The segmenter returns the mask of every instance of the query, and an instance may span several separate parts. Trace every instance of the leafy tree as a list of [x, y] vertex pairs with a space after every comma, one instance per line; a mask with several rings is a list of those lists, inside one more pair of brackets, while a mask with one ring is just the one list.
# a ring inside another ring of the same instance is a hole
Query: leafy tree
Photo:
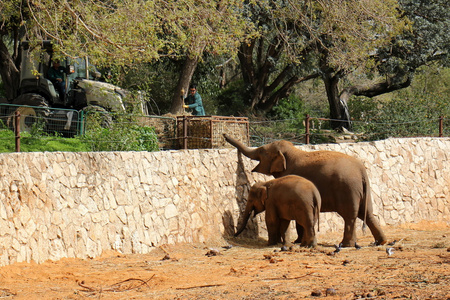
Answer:
[[245, 19], [240, 12], [243, 8], [241, 0], [229, 0], [225, 1], [219, 0], [188, 0], [180, 1], [176, 0], [166, 1], [167, 5], [163, 9], [163, 14], [174, 16], [175, 20], [170, 20], [164, 24], [165, 32], [170, 41], [172, 37], [177, 46], [177, 54], [176, 58], [180, 58], [183, 62], [178, 81], [172, 97], [170, 112], [175, 114], [182, 112], [183, 97], [187, 91], [190, 82], [198, 64], [204, 54], [208, 54], [220, 56], [225, 54], [231, 56], [235, 56], [239, 45], [252, 31]]
[[442, 66], [448, 66], [449, 62], [448, 58], [450, 46], [450, 6], [447, 0], [434, 0], [430, 1], [420, 0], [400, 0], [402, 12], [401, 17], [410, 21], [410, 30], [402, 32], [403, 33], [393, 37], [391, 43], [384, 47], [379, 48], [370, 58], [374, 61], [373, 68], [369, 69], [369, 72], [377, 72], [380, 76], [368, 83], [356, 85], [349, 85], [343, 89], [340, 97], [343, 101], [347, 101], [351, 96], [358, 96], [373, 97], [405, 88], [410, 86], [415, 73], [430, 69], [421, 69], [421, 67], [435, 63]]
[[[73, 1], [27, 0], [17, 0], [5, 1], [1, 0], [0, 7], [2, 14], [0, 18], [0, 73], [7, 89], [6, 94], [8, 99], [14, 99], [19, 79], [18, 42], [25, 37], [31, 40], [51, 39], [61, 54], [72, 56], [82, 56], [89, 55], [96, 65], [109, 65], [128, 66], [144, 62], [153, 62], [163, 57], [186, 60], [181, 72], [182, 76], [176, 91], [177, 98], [171, 108], [174, 112], [182, 109], [182, 102], [179, 96], [181, 88], [186, 87], [199, 60], [204, 52], [218, 55], [233, 52], [246, 34], [245, 20], [240, 17], [239, 9], [242, 3], [238, 0], [217, 1], [180, 0], [151, 1], [129, 0], [92, 1], [82, 0]], [[7, 44], [6, 40], [12, 40], [11, 46]], [[8, 45], [13, 51], [8, 51]]]
[[[363, 95], [371, 97], [403, 88], [410, 84], [413, 72], [421, 65], [433, 59], [442, 58], [448, 54], [448, 4], [442, 0], [424, 1], [360, 1], [356, 0], [342, 1], [295, 1], [269, 0], [248, 4], [246, 14], [253, 20], [261, 35], [247, 43], [242, 44], [238, 55], [244, 80], [252, 96], [246, 102], [253, 111], [269, 112], [280, 100], [289, 96], [297, 84], [318, 78], [323, 81], [330, 109], [330, 117], [335, 120], [331, 125], [335, 128], [342, 126], [350, 127], [350, 117], [346, 108], [348, 99], [354, 95]], [[425, 27], [418, 19], [420, 15], [428, 21]], [[408, 54], [407, 50], [414, 51], [420, 59]], [[428, 37], [436, 42], [422, 44]]]

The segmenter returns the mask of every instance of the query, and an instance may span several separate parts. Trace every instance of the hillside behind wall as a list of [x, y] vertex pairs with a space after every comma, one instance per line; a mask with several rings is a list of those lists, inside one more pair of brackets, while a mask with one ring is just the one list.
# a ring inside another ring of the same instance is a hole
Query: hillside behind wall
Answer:
[[[184, 242], [206, 242], [227, 237], [234, 232], [250, 186], [256, 181], [264, 181], [272, 178], [250, 172], [256, 163], [241, 155], [234, 149], [209, 149], [154, 152], [103, 152], [81, 153], [59, 152], [0, 154], [0, 265], [24, 261], [42, 262], [48, 259], [56, 260], [65, 257], [89, 258], [99, 256], [103, 251], [112, 249], [125, 253], [146, 253], [154, 246]], [[443, 221], [450, 224], [450, 138], [416, 138], [411, 139], [391, 139], [368, 143], [301, 146], [302, 150], [311, 151], [321, 149], [339, 151], [360, 158], [364, 163], [370, 175], [375, 214], [383, 226], [423, 220]], [[343, 220], [334, 213], [321, 213], [320, 232], [343, 231]], [[243, 232], [251, 237], [266, 236], [262, 214]]]

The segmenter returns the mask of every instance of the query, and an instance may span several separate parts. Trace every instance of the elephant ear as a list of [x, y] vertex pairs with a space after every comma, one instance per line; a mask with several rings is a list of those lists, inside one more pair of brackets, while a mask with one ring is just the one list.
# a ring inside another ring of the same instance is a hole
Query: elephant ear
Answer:
[[267, 199], [267, 188], [266, 186], [262, 186], [260, 189], [260, 197], [262, 205], [265, 207], [265, 203]]
[[281, 151], [279, 149], [273, 160], [271, 165], [270, 172], [271, 174], [278, 173], [282, 172], [286, 170], [286, 161], [285, 157]]

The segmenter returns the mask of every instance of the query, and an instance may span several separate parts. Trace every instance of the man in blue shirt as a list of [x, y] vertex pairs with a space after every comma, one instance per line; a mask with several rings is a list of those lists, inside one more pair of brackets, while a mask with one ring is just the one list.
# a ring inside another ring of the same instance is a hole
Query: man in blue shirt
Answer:
[[192, 84], [189, 89], [189, 95], [184, 99], [185, 103], [186, 104], [182, 106], [185, 108], [191, 108], [192, 110], [192, 114], [196, 116], [204, 116], [205, 114], [204, 108], [202, 103], [202, 99], [200, 95], [197, 91], [197, 88], [195, 84]]

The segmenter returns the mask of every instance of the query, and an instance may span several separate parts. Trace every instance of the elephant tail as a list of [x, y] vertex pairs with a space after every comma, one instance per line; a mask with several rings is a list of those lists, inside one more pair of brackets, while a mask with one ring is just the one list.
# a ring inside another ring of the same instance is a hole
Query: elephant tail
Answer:
[[362, 200], [364, 204], [364, 218], [363, 220], [362, 231], [364, 235], [367, 225], [366, 221], [367, 217], [368, 207], [368, 201], [370, 200], [370, 196], [369, 183], [367, 177], [363, 178], [363, 195]]
[[319, 192], [317, 191], [315, 192], [314, 201], [314, 206], [315, 210], [314, 213], [316, 220], [317, 218], [318, 232], [320, 232], [320, 217], [321, 201], [321, 197]]

